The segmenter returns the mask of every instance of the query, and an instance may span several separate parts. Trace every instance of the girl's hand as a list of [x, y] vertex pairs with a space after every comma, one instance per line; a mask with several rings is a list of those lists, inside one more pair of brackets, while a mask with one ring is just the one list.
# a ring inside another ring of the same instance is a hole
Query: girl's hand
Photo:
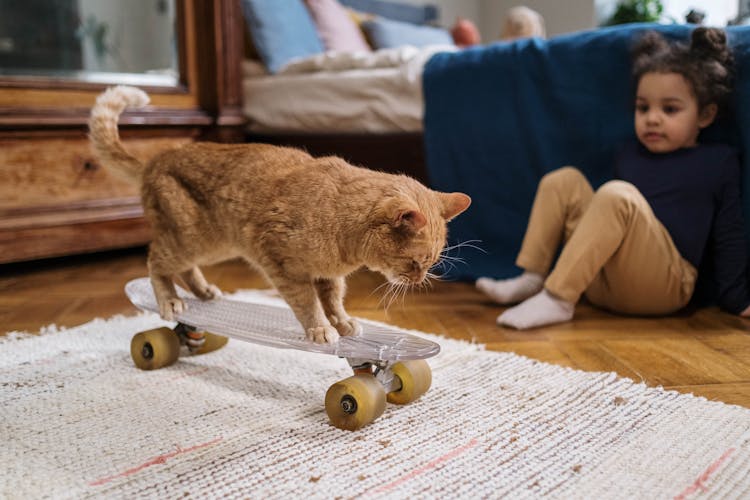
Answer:
[[740, 316], [745, 317], [750, 317], [750, 306], [749, 306], [741, 312], [739, 314]]

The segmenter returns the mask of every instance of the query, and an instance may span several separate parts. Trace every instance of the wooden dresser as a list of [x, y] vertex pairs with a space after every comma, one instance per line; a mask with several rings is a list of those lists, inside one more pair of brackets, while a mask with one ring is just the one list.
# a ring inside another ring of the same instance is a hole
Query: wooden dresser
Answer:
[[[143, 218], [136, 187], [108, 175], [93, 158], [87, 138], [86, 122], [95, 97], [109, 85], [40, 77], [9, 77], [0, 75], [0, 264], [138, 245], [149, 242], [149, 229]], [[242, 141], [244, 120], [241, 113], [240, 66], [244, 27], [239, 0], [175, 0], [179, 61], [179, 82], [173, 87], [141, 86], [151, 96], [151, 104], [142, 110], [123, 113], [120, 122], [120, 132], [127, 149], [143, 160], [167, 148], [196, 140]]]

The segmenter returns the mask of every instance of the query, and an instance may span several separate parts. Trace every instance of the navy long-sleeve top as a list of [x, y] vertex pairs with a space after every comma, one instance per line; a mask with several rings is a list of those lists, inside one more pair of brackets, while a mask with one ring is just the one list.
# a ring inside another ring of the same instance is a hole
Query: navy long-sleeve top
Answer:
[[740, 190], [740, 170], [738, 156], [733, 148], [720, 144], [700, 145], [667, 153], [651, 153], [639, 143], [633, 143], [622, 148], [617, 156], [615, 167], [615, 177], [633, 184], [645, 197], [659, 221], [665, 226], [681, 255], [697, 269], [710, 245], [714, 259], [713, 266], [717, 287], [719, 307], [737, 315], [750, 304], [746, 271], [747, 256]]

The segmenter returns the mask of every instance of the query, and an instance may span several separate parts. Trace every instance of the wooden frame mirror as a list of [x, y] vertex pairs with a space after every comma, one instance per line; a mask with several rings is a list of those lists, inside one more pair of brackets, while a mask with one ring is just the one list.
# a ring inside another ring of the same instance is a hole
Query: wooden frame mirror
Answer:
[[[149, 231], [143, 219], [136, 187], [121, 183], [99, 168], [89, 149], [86, 124], [95, 99], [109, 84], [50, 77], [0, 75], [0, 264], [32, 259], [144, 244], [149, 240]], [[120, 119], [120, 135], [133, 153], [145, 159], [165, 148], [196, 140], [242, 141], [244, 122], [241, 110], [241, 64], [244, 24], [239, 0], [174, 0], [179, 78], [174, 86], [144, 86], [152, 101], [146, 109], [125, 112]]]

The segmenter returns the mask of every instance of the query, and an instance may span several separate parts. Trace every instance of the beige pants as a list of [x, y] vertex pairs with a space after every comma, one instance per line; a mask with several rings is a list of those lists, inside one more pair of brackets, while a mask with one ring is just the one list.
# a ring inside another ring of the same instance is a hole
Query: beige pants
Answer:
[[633, 185], [623, 181], [611, 181], [604, 184], [595, 193], [583, 175], [575, 168], [565, 167], [545, 175], [540, 182], [532, 209], [528, 226], [516, 264], [523, 269], [544, 275], [548, 273], [560, 245], [565, 244], [555, 266], [545, 281], [544, 287], [554, 295], [575, 304], [583, 293], [592, 303], [617, 312], [632, 314], [657, 315], [673, 312], [685, 306], [692, 296], [697, 274], [696, 269], [680, 255], [665, 227], [658, 221], [646, 200]]

